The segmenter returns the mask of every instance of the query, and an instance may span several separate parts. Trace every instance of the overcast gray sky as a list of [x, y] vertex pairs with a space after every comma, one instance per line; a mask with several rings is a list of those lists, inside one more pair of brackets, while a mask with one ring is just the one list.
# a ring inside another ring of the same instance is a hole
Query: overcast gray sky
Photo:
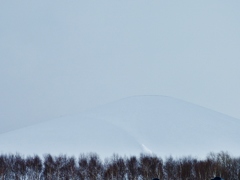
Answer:
[[26, 0], [7, 1], [1, 0], [0, 5], [0, 107], [1, 131], [5, 130], [10, 127], [32, 121], [52, 118], [68, 114], [75, 114], [92, 107], [130, 96], [137, 95], [165, 95], [182, 99], [235, 117], [240, 118], [240, 25], [240, 1], [212, 0], [195, 1], [191, 0], [120, 0], [70, 0], [40, 0], [36, 1]]

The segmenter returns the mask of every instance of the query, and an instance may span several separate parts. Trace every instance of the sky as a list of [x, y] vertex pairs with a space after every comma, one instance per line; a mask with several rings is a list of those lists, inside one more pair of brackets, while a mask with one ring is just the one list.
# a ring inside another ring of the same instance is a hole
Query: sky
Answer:
[[177, 98], [203, 106], [240, 119], [240, 85], [239, 81], [240, 75], [240, 1], [210, 0], [197, 1], [187, 0], [180, 1], [148, 0], [91, 0], [87, 1], [77, 0], [66, 1], [62, 0], [40, 1], [24, 0], [26, 1], [15, 0], [17, 1], [0, 1], [0, 119], [1, 123], [0, 132], [7, 131], [15, 127], [71, 114], [76, 114], [88, 109], [94, 107], [126, 97], [140, 95], [163, 95]]

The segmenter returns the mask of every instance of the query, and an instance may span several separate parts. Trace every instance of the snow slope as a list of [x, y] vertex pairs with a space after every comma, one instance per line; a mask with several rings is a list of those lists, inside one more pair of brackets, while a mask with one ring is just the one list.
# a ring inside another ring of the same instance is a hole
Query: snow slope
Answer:
[[96, 152], [100, 154], [101, 156], [106, 157], [110, 154], [116, 153], [129, 155], [141, 152], [141, 146], [137, 143], [135, 139], [125, 131], [107, 122], [101, 120], [89, 118], [79, 115], [77, 116], [69, 117], [65, 117], [47, 122], [42, 123], [6, 133], [0, 135], [0, 153], [6, 153], [10, 152], [13, 153], [18, 152], [22, 154], [40, 154], [40, 155], [48, 153], [55, 154], [55, 155], [62, 154], [75, 155], [77, 158], [80, 153]]
[[114, 152], [123, 155], [137, 155], [142, 152], [153, 153], [163, 157], [171, 155], [176, 156], [190, 155], [200, 157], [204, 157], [210, 152], [227, 151], [233, 155], [239, 155], [240, 143], [239, 144], [240, 130], [240, 120], [225, 115], [193, 104], [180, 100], [163, 96], [136, 96], [117, 101], [100, 107], [95, 108], [81, 114], [74, 116], [64, 117], [47, 122], [42, 123], [5, 133], [0, 135], [0, 153], [19, 152], [23, 154], [39, 154], [50, 153], [55, 154], [64, 153], [78, 156], [79, 153], [96, 152], [102, 157], [111, 156]]

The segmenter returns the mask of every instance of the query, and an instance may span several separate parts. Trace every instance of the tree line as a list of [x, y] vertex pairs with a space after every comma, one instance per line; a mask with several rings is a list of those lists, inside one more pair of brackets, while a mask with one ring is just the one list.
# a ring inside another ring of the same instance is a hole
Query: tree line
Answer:
[[41, 158], [37, 155], [24, 157], [24, 156], [17, 154], [4, 154], [0, 155], [0, 180], [150, 180], [154, 178], [158, 178], [161, 180], [209, 180], [217, 175], [227, 180], [240, 180], [240, 158], [233, 157], [224, 151], [219, 153], [211, 153], [203, 160], [191, 157], [174, 158], [170, 156], [164, 159], [164, 160], [160, 157], [153, 155], [142, 154], [139, 156], [122, 157], [115, 154], [113, 156], [102, 161], [98, 155], [93, 153], [80, 155], [78, 159], [64, 155], [54, 156], [47, 154]]

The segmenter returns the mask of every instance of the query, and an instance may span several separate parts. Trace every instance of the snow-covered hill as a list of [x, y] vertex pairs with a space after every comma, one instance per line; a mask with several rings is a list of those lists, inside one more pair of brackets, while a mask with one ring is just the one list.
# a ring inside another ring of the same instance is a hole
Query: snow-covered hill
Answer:
[[58, 154], [62, 153], [77, 156], [81, 153], [94, 152], [98, 153], [101, 157], [111, 156], [114, 152], [122, 155], [137, 155], [142, 152], [153, 153], [163, 157], [170, 155], [176, 156], [189, 155], [203, 157], [210, 152], [227, 151], [233, 155], [239, 155], [240, 143], [239, 144], [240, 130], [240, 120], [225, 115], [193, 104], [180, 100], [163, 96], [136, 96], [117, 101], [88, 111], [78, 115], [65, 117], [27, 127], [2, 134], [0, 134], [0, 153], [18, 152], [22, 154], [42, 154], [47, 153]]

